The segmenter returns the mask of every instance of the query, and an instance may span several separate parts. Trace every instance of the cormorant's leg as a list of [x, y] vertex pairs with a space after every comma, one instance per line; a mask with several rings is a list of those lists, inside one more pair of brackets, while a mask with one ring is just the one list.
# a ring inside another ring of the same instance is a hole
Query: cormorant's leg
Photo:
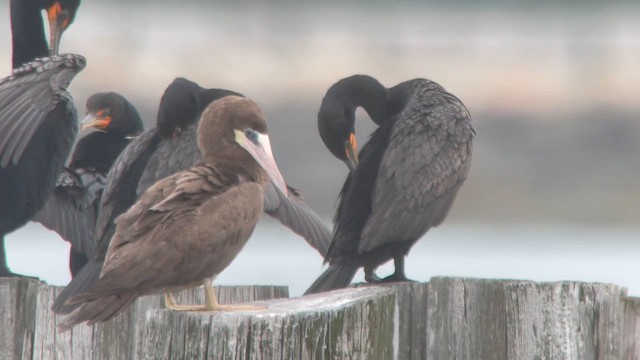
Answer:
[[365, 265], [364, 267], [365, 277], [365, 281], [368, 283], [379, 283], [383, 280], [375, 274], [375, 267]]
[[397, 282], [408, 281], [415, 282], [415, 281], [407, 278], [405, 274], [404, 265], [404, 261], [405, 255], [398, 255], [394, 257], [395, 273], [381, 280], [384, 282]]

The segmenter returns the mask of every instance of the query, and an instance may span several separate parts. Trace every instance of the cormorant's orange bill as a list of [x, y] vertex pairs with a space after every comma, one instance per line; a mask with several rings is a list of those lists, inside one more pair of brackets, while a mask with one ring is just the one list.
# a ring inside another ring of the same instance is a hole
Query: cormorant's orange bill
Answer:
[[69, 25], [71, 20], [70, 17], [69, 12], [63, 9], [59, 1], [55, 1], [47, 10], [47, 15], [49, 23], [50, 29], [50, 41], [49, 45], [50, 49], [50, 55], [57, 55], [59, 50], [59, 44], [62, 33], [64, 32]]
[[347, 160], [347, 164], [350, 170], [354, 171], [358, 164], [357, 145], [355, 134], [351, 132], [348, 140], [345, 144], [345, 151]]
[[235, 141], [250, 154], [265, 171], [274, 184], [284, 195], [288, 195], [287, 186], [278, 168], [274, 158], [272, 152], [268, 135], [253, 131], [255, 137], [252, 142], [244, 132], [239, 130], [234, 130], [235, 134]]
[[81, 132], [89, 128], [95, 128], [99, 130], [105, 130], [109, 125], [112, 119], [109, 115], [105, 115], [104, 111], [102, 110], [95, 113], [88, 113], [84, 120], [82, 121], [81, 126]]

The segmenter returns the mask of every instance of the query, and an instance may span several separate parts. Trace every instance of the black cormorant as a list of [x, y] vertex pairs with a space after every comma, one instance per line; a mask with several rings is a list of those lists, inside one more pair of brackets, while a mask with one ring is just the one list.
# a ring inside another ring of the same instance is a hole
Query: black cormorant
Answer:
[[143, 131], [143, 123], [135, 107], [120, 94], [111, 92], [93, 94], [87, 101], [86, 108], [87, 114], [82, 123], [82, 129], [96, 129], [80, 139], [76, 145], [68, 165], [61, 174], [54, 190], [42, 209], [37, 213], [33, 220], [41, 223], [48, 228], [55, 231], [64, 239], [71, 243], [70, 256], [70, 269], [73, 277], [88, 261], [86, 254], [95, 254], [95, 249], [86, 248], [94, 243], [92, 239], [100, 198], [106, 182], [107, 173], [122, 150], [138, 135]]
[[[246, 243], [253, 231], [263, 210], [264, 189], [269, 181], [286, 193], [286, 185], [272, 155], [264, 114], [253, 101], [237, 96], [229, 96], [212, 103], [204, 112], [198, 126], [197, 141], [203, 155], [198, 164], [159, 181], [149, 188], [127, 212], [117, 218], [115, 234], [110, 244], [100, 278], [87, 292], [71, 298], [69, 302], [80, 304], [59, 326], [62, 332], [81, 322], [95, 323], [109, 320], [140, 296], [158, 293], [164, 294], [167, 308], [180, 311], [189, 310], [225, 311], [258, 309], [247, 305], [218, 305], [211, 281], [230, 264]], [[205, 305], [177, 305], [171, 292], [201, 285], [205, 287]]]
[[[0, 82], [0, 276], [16, 276], [7, 269], [4, 248], [4, 236], [22, 226], [42, 207], [52, 190], [68, 156], [77, 132], [77, 115], [70, 95], [66, 90], [73, 77], [85, 67], [85, 59], [78, 55], [56, 55], [61, 34], [72, 23], [80, 0], [31, 1], [23, 0], [11, 0], [12, 43], [13, 47], [13, 74]], [[50, 52], [47, 46], [41, 14], [46, 9], [51, 33]]]
[[[371, 76], [357, 75], [339, 81], [330, 88], [323, 100], [318, 117], [319, 132], [325, 144], [334, 155], [345, 162], [352, 168], [343, 187], [335, 219], [334, 236], [325, 260], [330, 266], [305, 293], [309, 294], [343, 288], [349, 285], [358, 268], [364, 267], [366, 281], [372, 283], [383, 281], [405, 281], [404, 260], [413, 244], [431, 228], [442, 223], [469, 172], [472, 152], [472, 142], [475, 135], [469, 112], [460, 100], [435, 82], [424, 79], [414, 79], [387, 89]], [[362, 107], [379, 127], [375, 131], [356, 158], [354, 127], [356, 107]], [[374, 273], [378, 266], [392, 259], [395, 265], [395, 274], [381, 280]]]

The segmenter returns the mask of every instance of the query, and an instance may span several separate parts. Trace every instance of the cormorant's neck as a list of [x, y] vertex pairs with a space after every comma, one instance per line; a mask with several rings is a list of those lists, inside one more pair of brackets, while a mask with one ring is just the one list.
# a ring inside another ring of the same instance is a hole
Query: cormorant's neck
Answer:
[[210, 104], [214, 101], [230, 95], [243, 96], [235, 92], [223, 89], [203, 89], [199, 95], [199, 113], [198, 115], [202, 113], [208, 106]]
[[376, 124], [380, 125], [387, 119], [386, 106], [388, 98], [387, 94], [387, 90], [382, 84], [372, 77], [364, 75], [355, 75], [341, 80], [332, 86], [328, 91], [326, 97], [340, 102], [350, 111], [354, 112], [358, 107], [362, 107]]
[[18, 68], [23, 64], [31, 61], [36, 58], [48, 56], [48, 47], [44, 30], [43, 20], [41, 14], [41, 7], [38, 1], [30, 0], [11, 0], [10, 6], [12, 34], [13, 60], [13, 69]]
[[115, 160], [126, 146], [132, 141], [119, 134], [115, 134], [107, 132], [102, 132], [96, 131], [81, 138], [76, 145], [72, 155], [69, 167], [73, 169], [80, 167], [92, 167], [100, 171], [107, 172]]

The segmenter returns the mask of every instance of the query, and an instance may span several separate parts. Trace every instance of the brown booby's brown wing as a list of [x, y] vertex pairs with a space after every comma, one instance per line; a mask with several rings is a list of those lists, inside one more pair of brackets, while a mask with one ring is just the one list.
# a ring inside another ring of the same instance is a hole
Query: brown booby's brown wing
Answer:
[[77, 324], [86, 321], [90, 324], [108, 320], [120, 312], [140, 295], [170, 291], [180, 287], [200, 285], [205, 278], [213, 277], [229, 265], [250, 237], [262, 211], [263, 190], [259, 184], [254, 182], [238, 183], [232, 172], [226, 172], [208, 165], [202, 165], [162, 180], [149, 189], [129, 211], [118, 218], [116, 232], [110, 246], [100, 279], [88, 292], [71, 298], [68, 303], [83, 303], [59, 324], [60, 330], [65, 331]]
[[110, 245], [100, 279], [87, 295], [78, 296], [84, 300], [94, 299], [102, 295], [133, 291], [139, 294], [163, 291], [164, 287], [188, 286], [221, 272], [238, 253], [247, 240], [256, 224], [262, 209], [262, 189], [257, 183], [247, 183], [237, 184], [237, 177], [230, 172], [207, 165], [200, 165], [160, 181], [149, 189], [130, 210], [117, 219], [116, 233]]

